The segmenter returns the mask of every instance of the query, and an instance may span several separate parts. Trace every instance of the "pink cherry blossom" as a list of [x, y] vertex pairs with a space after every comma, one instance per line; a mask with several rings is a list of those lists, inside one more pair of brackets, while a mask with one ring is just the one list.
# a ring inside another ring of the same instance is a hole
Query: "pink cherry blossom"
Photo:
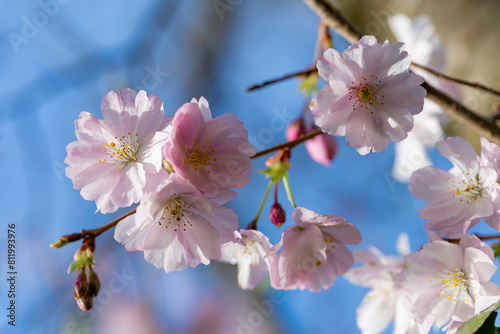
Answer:
[[387, 41], [382, 44], [377, 42], [375, 36], [364, 36], [358, 43], [350, 46], [343, 54], [333, 49], [327, 49], [317, 64], [319, 73], [328, 83], [311, 102], [311, 110], [314, 116], [315, 123], [326, 133], [337, 136], [345, 136], [347, 141], [358, 150], [360, 154], [365, 155], [373, 151], [378, 152], [385, 150], [391, 141], [399, 142], [406, 138], [408, 132], [413, 128], [413, 116], [419, 113], [423, 107], [423, 100], [427, 92], [420, 86], [424, 80], [419, 76], [409, 72], [408, 67], [411, 62], [402, 42], [389, 45]]
[[102, 102], [102, 109], [103, 121], [88, 112], [82, 112], [75, 122], [77, 141], [70, 143], [67, 147], [66, 174], [73, 182], [75, 189], [81, 189], [81, 196], [87, 200], [96, 200], [97, 210], [106, 213], [112, 212], [121, 207], [126, 207], [137, 202], [146, 194], [154, 190], [168, 175], [162, 168], [162, 146], [167, 142], [167, 135], [163, 131], [172, 119], [164, 114], [162, 101], [155, 94], [148, 98], [145, 91], [136, 92], [129, 89], [124, 89], [117, 93], [113, 91], [106, 95]]
[[220, 194], [227, 193], [229, 189], [237, 189], [246, 185], [249, 181], [249, 177], [252, 167], [249, 157], [255, 154], [255, 150], [248, 140], [248, 133], [243, 126], [243, 122], [239, 121], [235, 114], [223, 114], [213, 119], [208, 103], [205, 98], [201, 97], [199, 103], [194, 99], [189, 103], [184, 104], [176, 113], [172, 122], [170, 143], [164, 147], [164, 155], [173, 168], [175, 172], [187, 179], [203, 193], [215, 193]]
[[[357, 244], [362, 240], [358, 229], [346, 221], [345, 218], [332, 215], [320, 215], [313, 211], [300, 207], [296, 207], [292, 215], [292, 219], [297, 225], [290, 226], [283, 232], [281, 241], [273, 247], [270, 255], [272, 259], [271, 278], [271, 285], [277, 289], [307, 289], [314, 292], [318, 292], [322, 289], [329, 289], [335, 281], [337, 276], [345, 273], [355, 262], [352, 254], [345, 245]], [[281, 247], [281, 252], [277, 254]]]
[[410, 327], [416, 326], [411, 320], [411, 316], [408, 310], [404, 305], [399, 290], [399, 286], [393, 281], [393, 277], [400, 272], [406, 267], [402, 257], [410, 252], [407, 234], [401, 234], [398, 240], [398, 250], [401, 255], [400, 257], [383, 255], [376, 247], [369, 247], [368, 250], [355, 250], [353, 253], [356, 261], [364, 264], [360, 267], [352, 268], [345, 274], [345, 278], [352, 283], [358, 285], [371, 288], [364, 298], [361, 304], [356, 311], [357, 325], [363, 334], [373, 334], [382, 332], [394, 318], [394, 326], [393, 333], [406, 333]]
[[326, 167], [330, 166], [337, 152], [337, 143], [335, 139], [331, 136], [327, 134], [320, 134], [306, 141], [305, 144], [306, 149], [310, 157], [316, 162], [325, 166]]
[[238, 226], [238, 220], [236, 215], [230, 208], [224, 207], [208, 199], [186, 180], [174, 173], [153, 192], [147, 195], [138, 206], [136, 213], [120, 221], [115, 230], [114, 236], [117, 241], [124, 244], [127, 251], [143, 251], [146, 260], [158, 268], [163, 267], [166, 272], [183, 270], [188, 266], [195, 267], [201, 263], [208, 265], [210, 260], [219, 258], [221, 254], [221, 244], [228, 242], [233, 239], [234, 232]]
[[423, 246], [420, 251], [407, 255], [404, 260], [408, 267], [393, 278], [404, 285], [405, 302], [416, 321], [422, 325], [421, 332], [427, 333], [434, 323], [439, 327], [446, 325], [453, 325], [453, 322], [465, 322], [495, 302], [500, 298], [500, 286], [490, 280], [498, 267], [494, 264], [493, 250], [474, 235], [463, 235], [458, 245], [441, 240], [436, 240]]
[[222, 255], [219, 260], [225, 262], [238, 265], [238, 283], [241, 288], [245, 290], [249, 289], [252, 290], [259, 285], [270, 266], [270, 258], [265, 257], [272, 246], [266, 236], [259, 231], [255, 230], [241, 230], [235, 233], [234, 239], [228, 243], [223, 244], [221, 249]]
[[500, 200], [499, 192], [500, 187], [497, 183], [498, 175], [494, 169], [482, 165], [473, 147], [465, 140], [459, 137], [453, 137], [436, 143], [437, 150], [452, 162], [455, 167], [448, 172], [435, 167], [426, 167], [413, 173], [409, 187], [411, 194], [428, 202], [426, 206], [420, 211], [420, 216], [427, 219], [426, 228], [436, 231], [439, 237], [447, 236], [453, 238], [461, 237], [482, 218], [491, 226], [500, 231], [500, 221], [494, 213], [498, 211]]

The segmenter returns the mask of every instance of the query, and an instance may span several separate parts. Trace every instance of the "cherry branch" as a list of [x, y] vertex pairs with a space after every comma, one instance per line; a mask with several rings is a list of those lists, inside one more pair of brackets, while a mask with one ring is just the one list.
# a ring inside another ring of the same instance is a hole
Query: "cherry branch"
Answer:
[[[116, 226], [120, 221], [136, 212], [135, 208], [130, 211], [110, 222], [98, 228], [90, 230], [81, 230], [81, 232], [63, 236], [51, 245], [50, 246], [54, 248], [59, 248], [69, 243], [77, 241], [86, 238], [95, 238], [111, 228]], [[253, 156], [249, 159], [254, 159], [273, 152], [286, 148], [291, 149], [296, 146], [305, 141], [323, 133], [320, 128], [315, 130], [292, 141], [283, 144], [277, 145], [258, 152]]]
[[89, 230], [81, 230], [81, 232], [63, 236], [58, 240], [49, 246], [55, 248], [59, 248], [69, 243], [74, 242], [80, 240], [84, 238], [95, 238], [111, 228], [117, 225], [120, 221], [136, 212], [135, 208], [130, 211], [110, 222], [102, 226], [95, 229]]
[[[481, 240], [493, 240], [500, 239], [500, 235], [499, 234], [495, 235], [480, 235], [474, 234], [475, 236]], [[460, 238], [444, 238], [444, 240], [454, 243], [454, 242], [458, 243], [460, 240]]]
[[257, 158], [270, 153], [286, 148], [291, 149], [296, 146], [305, 141], [323, 133], [321, 129], [317, 129], [313, 131], [301, 136], [294, 140], [286, 143], [277, 145], [261, 151], [257, 152], [254, 156], [250, 157], [252, 159]]
[[281, 77], [274, 79], [266, 81], [260, 84], [255, 84], [247, 88], [247, 92], [252, 91], [263, 88], [263, 87], [276, 83], [295, 77], [306, 76], [306, 77], [313, 73], [317, 72], [317, 70], [315, 66], [314, 68], [312, 68], [297, 72], [285, 75]]
[[[459, 120], [469, 125], [477, 131], [500, 143], [500, 127], [494, 122], [480, 116], [470, 110], [460, 103], [454, 100], [450, 97], [427, 83], [423, 83], [423, 87], [428, 89], [427, 97], [435, 102], [442, 107], [445, 111]], [[304, 0], [321, 18], [329, 27], [334, 29], [345, 37], [350, 43], [357, 43], [364, 34], [359, 28], [352, 23], [330, 2], [326, 0]]]
[[500, 97], [500, 92], [492, 88], [485, 86], [481, 84], [461, 79], [449, 76], [437, 71], [425, 66], [412, 62], [410, 66], [417, 68], [426, 72], [438, 78], [452, 82], [471, 87]]

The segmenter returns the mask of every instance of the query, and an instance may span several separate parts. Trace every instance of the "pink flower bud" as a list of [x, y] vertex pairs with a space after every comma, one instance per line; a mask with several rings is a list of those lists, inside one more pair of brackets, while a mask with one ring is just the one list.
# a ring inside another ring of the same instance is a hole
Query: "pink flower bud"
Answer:
[[77, 299], [76, 300], [77, 304], [82, 311], [88, 311], [92, 308], [93, 304], [93, 297], [89, 296], [87, 296]]
[[280, 228], [283, 223], [285, 222], [286, 218], [286, 213], [283, 209], [281, 205], [279, 203], [275, 202], [271, 208], [269, 216], [270, 221], [279, 228]]
[[98, 277], [95, 271], [91, 270], [88, 277], [88, 288], [87, 295], [94, 297], [96, 297], [100, 289], [100, 282]]
[[305, 123], [303, 118], [298, 118], [289, 124], [286, 130], [285, 135], [288, 141], [292, 141], [305, 134], [306, 132], [306, 128]]
[[78, 299], [83, 297], [87, 295], [88, 285], [87, 277], [84, 270], [82, 270], [80, 274], [78, 276], [74, 286], [74, 293], [75, 299]]
[[330, 165], [336, 154], [337, 150], [337, 144], [335, 139], [331, 136], [327, 134], [322, 134], [314, 137], [306, 141], [305, 144], [308, 153], [312, 159], [318, 163], [328, 166]]

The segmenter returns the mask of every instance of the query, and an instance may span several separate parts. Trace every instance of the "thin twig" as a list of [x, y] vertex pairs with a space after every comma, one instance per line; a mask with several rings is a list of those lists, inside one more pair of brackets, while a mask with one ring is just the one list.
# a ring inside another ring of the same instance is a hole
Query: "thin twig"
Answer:
[[[87, 237], [94, 238], [98, 237], [99, 235], [117, 225], [120, 221], [136, 212], [136, 208], [130, 211], [110, 222], [98, 228], [90, 230], [81, 230], [81, 232], [63, 236], [57, 241], [50, 246], [55, 248], [59, 248], [69, 243], [77, 241]], [[298, 145], [303, 142], [316, 136], [323, 133], [320, 128], [315, 130], [292, 141], [272, 147], [256, 153], [254, 156], [250, 157], [250, 159], [254, 159], [281, 149], [288, 148], [290, 149]]]
[[323, 0], [304, 0], [321, 18], [329, 27], [335, 30], [344, 36], [349, 42], [354, 43], [358, 42], [359, 40], [364, 34], [361, 30], [346, 18], [334, 5], [327, 1]]
[[69, 243], [74, 242], [80, 240], [84, 238], [96, 238], [104, 232], [108, 230], [117, 225], [120, 221], [136, 212], [135, 208], [130, 211], [110, 222], [102, 226], [95, 229], [89, 230], [82, 230], [78, 233], [74, 233], [70, 235], [66, 235], [62, 237], [57, 241], [50, 246], [58, 249], [59, 248]]
[[[455, 101], [447, 95], [438, 90], [426, 83], [422, 86], [428, 90], [427, 97], [435, 102], [443, 108], [446, 112], [471, 126], [477, 131], [500, 143], [500, 128], [494, 123], [476, 114], [461, 104]], [[330, 2], [326, 0], [304, 0], [321, 18], [325, 23], [347, 38], [348, 42], [355, 43], [365, 34], [360, 29], [353, 24]]]
[[305, 141], [323, 133], [320, 128], [315, 130], [294, 140], [286, 143], [274, 146], [256, 153], [254, 156], [250, 157], [252, 159], [257, 158], [281, 149], [288, 148], [290, 149]]
[[500, 129], [495, 123], [480, 116], [442, 92], [426, 82], [425, 81], [422, 85], [427, 91], [426, 99], [427, 98], [433, 101], [446, 111], [452, 116], [456, 117], [464, 123], [472, 127], [483, 135], [500, 141]]
[[438, 78], [464, 85], [480, 90], [481, 90], [494, 95], [500, 96], [500, 92], [492, 88], [483, 85], [478, 83], [472, 82], [465, 80], [449, 76], [434, 70], [428, 67], [412, 62], [410, 66], [420, 69], [424, 71], [437, 77]]
[[[500, 239], [500, 235], [480, 235], [474, 234], [475, 236], [481, 240], [493, 240]], [[449, 242], [457, 242], [457, 243], [461, 240], [458, 238], [459, 239], [454, 238], [445, 238], [443, 239]]]
[[247, 87], [247, 91], [251, 91], [256, 90], [275, 83], [299, 76], [307, 76], [317, 71], [316, 67], [297, 72], [285, 75], [281, 77], [271, 80], [265, 82], [261, 84], [255, 84], [248, 88]]

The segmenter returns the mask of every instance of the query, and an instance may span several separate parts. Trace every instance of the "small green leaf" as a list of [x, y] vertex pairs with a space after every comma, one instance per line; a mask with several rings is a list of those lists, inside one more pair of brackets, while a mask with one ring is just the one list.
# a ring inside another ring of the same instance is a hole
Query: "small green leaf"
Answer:
[[318, 92], [318, 77], [317, 73], [313, 73], [306, 77], [306, 78], [302, 79], [298, 89], [301, 93], [302, 92], [307, 95], [316, 95]]
[[496, 327], [495, 326], [495, 322], [497, 315], [497, 311], [493, 311], [488, 317], [483, 324], [475, 333], [478, 334], [499, 334], [500, 332], [500, 328]]
[[72, 272], [74, 270], [80, 271], [85, 265], [85, 264], [90, 263], [88, 264], [93, 265], [93, 261], [90, 259], [88, 257], [86, 252], [82, 252], [80, 256], [75, 261], [71, 263], [68, 269], [68, 274]]
[[492, 250], [493, 248], [494, 253], [494, 257], [496, 258], [500, 256], [500, 243], [493, 243], [491, 246]]
[[[482, 327], [485, 322], [494, 311], [500, 307], [500, 300], [485, 310], [481, 312], [468, 321], [457, 330], [456, 334], [488, 333], [492, 333], [492, 334], [496, 333], [497, 328], [493, 326], [493, 327], [495, 331], [491, 331], [491, 327], [489, 332], [487, 331], [479, 332], [480, 328], [482, 329]], [[494, 326], [494, 318], [493, 320], [493, 324]]]

